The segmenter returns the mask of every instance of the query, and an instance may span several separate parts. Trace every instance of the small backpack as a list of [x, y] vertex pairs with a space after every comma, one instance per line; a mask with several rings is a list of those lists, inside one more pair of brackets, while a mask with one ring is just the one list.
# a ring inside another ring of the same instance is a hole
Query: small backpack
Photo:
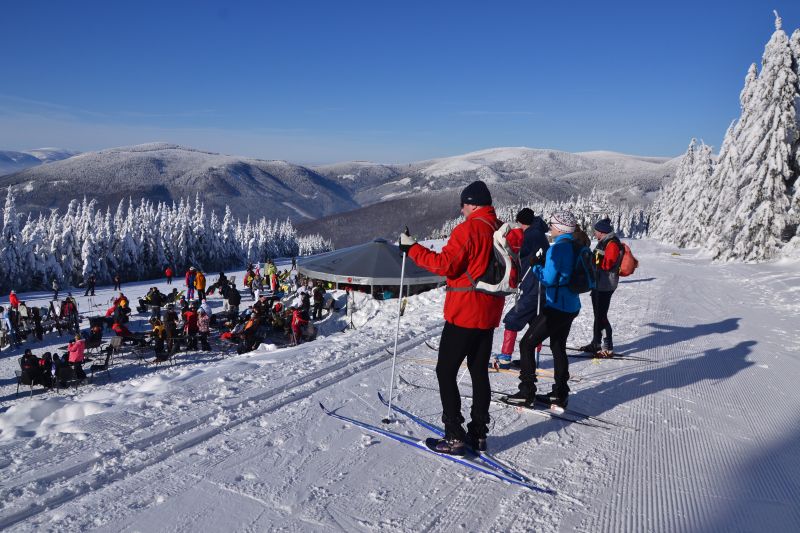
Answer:
[[573, 270], [567, 286], [574, 293], [579, 294], [588, 292], [596, 288], [597, 284], [596, 280], [597, 276], [595, 263], [592, 252], [589, 247], [573, 240], [572, 245], [574, 256], [574, 261]]
[[[484, 274], [475, 280], [469, 279], [476, 291], [498, 296], [504, 296], [515, 293], [517, 289], [516, 273], [521, 272], [519, 255], [513, 251], [506, 239], [509, 231], [518, 227], [517, 223], [503, 223], [493, 234], [493, 251]], [[482, 218], [478, 219], [493, 227], [489, 222]]]
[[634, 273], [639, 263], [633, 254], [629, 246], [625, 243], [621, 243], [621, 253], [622, 257], [619, 262], [618, 273], [620, 277], [627, 277]]

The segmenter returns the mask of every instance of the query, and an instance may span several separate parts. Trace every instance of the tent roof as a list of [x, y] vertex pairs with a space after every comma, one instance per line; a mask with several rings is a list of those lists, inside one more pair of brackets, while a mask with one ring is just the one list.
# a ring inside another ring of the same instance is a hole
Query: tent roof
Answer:
[[[298, 260], [298, 272], [312, 278], [341, 283], [363, 285], [400, 285], [402, 257], [398, 246], [390, 243], [383, 239], [377, 239], [371, 242], [337, 250], [303, 260]], [[406, 259], [404, 285], [430, 284], [442, 282], [445, 278], [434, 274], [415, 265], [412, 260]]]

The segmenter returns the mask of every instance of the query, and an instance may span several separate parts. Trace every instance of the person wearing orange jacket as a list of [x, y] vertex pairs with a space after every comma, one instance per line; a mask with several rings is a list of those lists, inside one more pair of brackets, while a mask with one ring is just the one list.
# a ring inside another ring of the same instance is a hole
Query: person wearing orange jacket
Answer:
[[[477, 291], [473, 282], [485, 273], [493, 252], [493, 234], [501, 225], [492, 206], [491, 193], [483, 181], [474, 181], [461, 192], [461, 210], [466, 220], [454, 228], [447, 243], [439, 254], [420, 245], [407, 233], [400, 236], [400, 247], [416, 265], [446, 278], [446, 294], [443, 313], [445, 322], [441, 337], [436, 369], [443, 411], [442, 419], [445, 426], [444, 439], [429, 439], [428, 446], [436, 452], [458, 455], [464, 454], [467, 447], [485, 451], [489, 420], [490, 388], [488, 372], [494, 329], [499, 325], [504, 305], [504, 297]], [[457, 381], [458, 369], [466, 357], [474, 394], [470, 420], [466, 433], [462, 425], [465, 420], [461, 413], [461, 401]]]
[[201, 302], [206, 299], [206, 279], [204, 273], [199, 269], [197, 269], [195, 274], [194, 285], [197, 290], [197, 299], [201, 301]]

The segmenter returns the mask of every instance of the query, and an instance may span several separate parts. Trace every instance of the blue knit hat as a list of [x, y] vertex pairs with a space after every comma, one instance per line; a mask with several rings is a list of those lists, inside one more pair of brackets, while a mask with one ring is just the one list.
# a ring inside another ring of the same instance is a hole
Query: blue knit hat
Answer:
[[610, 219], [606, 217], [598, 221], [594, 225], [594, 229], [599, 232], [607, 234], [614, 232]]

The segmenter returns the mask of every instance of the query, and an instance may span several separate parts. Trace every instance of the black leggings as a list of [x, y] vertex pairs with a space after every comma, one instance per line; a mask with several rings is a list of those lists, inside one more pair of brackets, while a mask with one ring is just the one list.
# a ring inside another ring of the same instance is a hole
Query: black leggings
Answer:
[[569, 377], [569, 365], [566, 350], [566, 344], [572, 322], [578, 313], [568, 313], [551, 308], [545, 307], [529, 328], [520, 342], [521, 365], [519, 390], [530, 398], [536, 394], [536, 361], [535, 354], [536, 346], [549, 337], [554, 361], [554, 375], [555, 383], [552, 391], [566, 395], [569, 391], [568, 383]]
[[462, 426], [464, 418], [461, 414], [461, 398], [457, 383], [459, 369], [465, 357], [472, 382], [473, 398], [470, 423], [468, 425], [468, 432], [482, 439], [488, 433], [490, 394], [490, 386], [488, 372], [488, 366], [491, 353], [494, 329], [485, 329], [465, 328], [446, 322], [442, 332], [436, 369], [443, 411], [442, 420], [445, 426], [446, 437], [464, 440], [465, 432]]
[[593, 330], [593, 344], [600, 344], [603, 331], [605, 330], [606, 338], [612, 340], [612, 328], [608, 318], [608, 311], [610, 307], [610, 302], [613, 295], [614, 291], [603, 291], [593, 290], [591, 293], [594, 317]]

